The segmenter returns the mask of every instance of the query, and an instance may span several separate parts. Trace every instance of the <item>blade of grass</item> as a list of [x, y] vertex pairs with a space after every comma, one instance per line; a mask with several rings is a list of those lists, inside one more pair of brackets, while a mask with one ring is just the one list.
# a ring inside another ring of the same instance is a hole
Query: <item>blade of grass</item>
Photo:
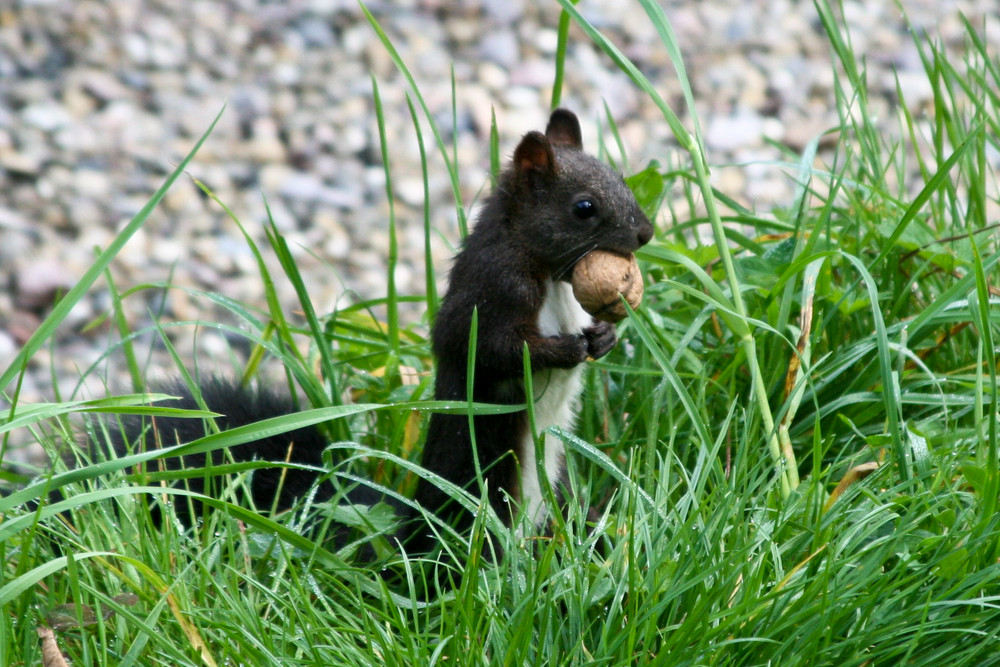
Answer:
[[387, 258], [386, 282], [387, 288], [386, 306], [387, 316], [387, 341], [394, 360], [398, 360], [399, 350], [398, 300], [395, 272], [398, 261], [398, 243], [396, 230], [395, 203], [389, 156], [389, 149], [385, 129], [385, 120], [378, 85], [373, 75], [371, 79], [379, 138], [389, 215], [388, 224], [388, 236], [389, 244]]
[[429, 186], [429, 170], [425, 145], [420, 122], [411, 96], [407, 93], [406, 100], [411, 118], [412, 125], [415, 130], [420, 159], [423, 193], [424, 258], [425, 276], [425, 304], [428, 321], [433, 322], [438, 308], [438, 299], [433, 258], [431, 247], [431, 238], [433, 231], [431, 220], [431, 204]]
[[[372, 13], [362, 4], [361, 9], [376, 35], [407, 82], [413, 95], [417, 100], [431, 129], [440, 153], [444, 161], [449, 174], [458, 217], [460, 235], [463, 239], [468, 234], [468, 220], [462, 201], [457, 163], [449, 153], [443, 137], [413, 75], [386, 33]], [[454, 75], [452, 79], [454, 86]]]
[[[713, 232], [719, 256], [732, 291], [732, 304], [738, 320], [746, 320], [747, 312], [741, 294], [741, 281], [735, 267], [715, 200], [703, 143], [696, 120], [694, 134], [687, 131], [676, 114], [672, 111], [648, 80], [626, 56], [583, 17], [569, 0], [560, 0], [560, 4], [587, 34], [644, 93], [656, 104], [681, 147], [690, 155], [696, 178]], [[738, 325], [742, 331], [737, 335], [750, 371], [754, 400], [763, 424], [767, 449], [778, 474], [782, 479], [781, 492], [784, 497], [788, 496], [794, 487], [790, 469], [797, 467], [796, 461], [787, 459], [779, 444], [778, 437], [757, 352], [756, 341], [751, 329], [745, 323]], [[668, 52], [676, 56], [681, 52], [661, 7], [648, 0], [640, 0]], [[693, 119], [697, 116], [693, 101], [693, 97], [681, 58], [672, 61]]]

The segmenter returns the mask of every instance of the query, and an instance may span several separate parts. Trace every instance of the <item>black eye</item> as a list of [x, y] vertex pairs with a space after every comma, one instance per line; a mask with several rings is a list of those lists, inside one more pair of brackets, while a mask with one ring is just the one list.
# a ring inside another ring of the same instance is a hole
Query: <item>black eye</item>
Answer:
[[573, 211], [575, 216], [580, 219], [588, 219], [597, 214], [597, 204], [591, 199], [581, 199], [573, 204]]

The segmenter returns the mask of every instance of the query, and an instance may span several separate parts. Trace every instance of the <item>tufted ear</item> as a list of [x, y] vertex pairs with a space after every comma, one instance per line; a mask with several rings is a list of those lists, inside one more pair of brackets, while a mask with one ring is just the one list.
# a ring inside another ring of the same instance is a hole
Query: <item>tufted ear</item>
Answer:
[[566, 146], [577, 149], [582, 151], [582, 135], [579, 122], [575, 114], [567, 109], [559, 108], [552, 112], [546, 130], [546, 136], [552, 144]]
[[547, 137], [536, 130], [525, 135], [515, 150], [513, 161], [515, 170], [519, 178], [526, 174], [546, 176], [555, 174], [555, 157]]

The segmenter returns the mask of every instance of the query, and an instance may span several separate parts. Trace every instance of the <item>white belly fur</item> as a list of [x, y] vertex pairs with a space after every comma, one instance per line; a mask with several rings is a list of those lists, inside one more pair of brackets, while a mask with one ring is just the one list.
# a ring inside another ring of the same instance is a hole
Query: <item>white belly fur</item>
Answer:
[[[535, 431], [539, 433], [552, 426], [571, 429], [578, 406], [583, 366], [579, 365], [572, 369], [547, 369], [533, 373]], [[571, 287], [567, 282], [558, 281], [547, 284], [547, 294], [538, 317], [538, 326], [541, 334], [548, 337], [567, 333], [578, 334], [591, 325], [592, 319], [582, 308], [573, 296]], [[521, 471], [520, 498], [522, 508], [536, 527], [545, 520], [547, 512], [543, 489], [537, 473], [534, 441], [530, 432], [525, 435], [519, 447], [519, 459]], [[543, 467], [550, 484], [555, 487], [560, 480], [564, 461], [564, 446], [561, 440], [546, 434], [543, 445]]]

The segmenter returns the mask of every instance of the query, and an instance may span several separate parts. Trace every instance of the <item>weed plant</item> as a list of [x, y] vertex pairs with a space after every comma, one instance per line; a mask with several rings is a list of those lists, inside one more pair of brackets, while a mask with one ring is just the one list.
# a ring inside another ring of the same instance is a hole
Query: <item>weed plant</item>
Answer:
[[[259, 311], [216, 294], [198, 294], [228, 309], [253, 351], [239, 372], [248, 382], [276, 361], [303, 411], [224, 433], [211, 429], [198, 441], [110, 460], [77, 451], [77, 466], [67, 469], [57, 457], [83, 423], [97, 440], [118, 414], [173, 415], [147, 390], [144, 369], [130, 342], [153, 332], [171, 350], [165, 330], [128, 332], [121, 303], [130, 293], [113, 285], [112, 319], [122, 336], [108, 351], [108, 362], [129, 367], [136, 394], [30, 405], [18, 401], [18, 377], [75, 304], [96, 282], [195, 155], [200, 143], [52, 312], [0, 379], [10, 409], [0, 418], [0, 438], [25, 428], [53, 454], [55, 467], [0, 500], [0, 665], [40, 664], [42, 627], [74, 664], [155, 665], [983, 665], [1000, 663], [1000, 593], [997, 419], [998, 151], [1000, 147], [1000, 65], [977, 26], [967, 24], [965, 56], [950, 59], [932, 35], [913, 35], [934, 95], [931, 108], [914, 109], [899, 87], [898, 132], [883, 134], [871, 120], [863, 61], [826, 0], [815, 3], [830, 45], [840, 116], [831, 149], [819, 151], [819, 138], [780, 165], [798, 185], [794, 199], [772, 212], [751, 211], [712, 187], [693, 98], [669, 22], [653, 0], [639, 0], [675, 65], [693, 123], [687, 128], [637, 68], [567, 0], [563, 4], [553, 103], [558, 102], [569, 25], [576, 23], [660, 108], [685, 157], [676, 164], [649, 164], [628, 179], [659, 231], [640, 257], [648, 284], [643, 307], [618, 327], [622, 342], [610, 356], [589, 365], [578, 429], [566, 434], [572, 495], [600, 512], [591, 524], [575, 503], [547, 537], [501, 528], [485, 506], [470, 535], [440, 529], [444, 559], [412, 558], [387, 539], [394, 518], [380, 509], [303, 506], [275, 517], [268, 508], [240, 507], [222, 493], [194, 530], [173, 521], [172, 507], [192, 495], [154, 465], [165, 453], [215, 449], [308, 424], [320, 424], [331, 440], [330, 475], [344, 485], [367, 477], [388, 494], [410, 497], [427, 410], [490, 408], [429, 402], [432, 367], [426, 333], [438, 300], [428, 259], [426, 295], [406, 298], [394, 286], [395, 240], [387, 250], [387, 295], [331, 313], [317, 312], [282, 235], [270, 224], [265, 248], [253, 244], [268, 309]], [[459, 164], [388, 37], [370, 14], [373, 29], [406, 77], [426, 178], [439, 158], [450, 175], [463, 228], [468, 215], [458, 189]], [[317, 518], [353, 521], [359, 538], [339, 552], [304, 526]], [[397, 313], [404, 301], [422, 300], [429, 318], [405, 327]], [[294, 315], [278, 305], [275, 282], [290, 281], [300, 298]], [[231, 490], [244, 483], [259, 463], [233, 464]], [[392, 164], [382, 133], [388, 201], [392, 201]], [[616, 155], [614, 119], [607, 118], [608, 155]], [[374, 548], [375, 565], [357, 558], [360, 546]], [[265, 254], [279, 258], [282, 275], [268, 272]], [[505, 548], [501, 561], [483, 557], [492, 544]], [[63, 500], [39, 503], [57, 488]], [[197, 384], [178, 358], [178, 374]], [[390, 239], [401, 222], [390, 212]]]

